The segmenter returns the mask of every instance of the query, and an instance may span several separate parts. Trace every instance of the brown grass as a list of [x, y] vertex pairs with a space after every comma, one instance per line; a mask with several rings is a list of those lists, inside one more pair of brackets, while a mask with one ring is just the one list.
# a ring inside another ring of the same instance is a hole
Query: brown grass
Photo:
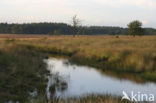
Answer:
[[[25, 50], [22, 48], [27, 48], [25, 49], [29, 51], [30, 50], [32, 54], [30, 55], [34, 55], [41, 52], [45, 54], [48, 53], [48, 54], [61, 55], [67, 55], [71, 61], [77, 63], [81, 64], [85, 64], [99, 68], [103, 71], [104, 69], [104, 71], [108, 70], [115, 71], [115, 75], [119, 74], [119, 73], [124, 75], [125, 71], [127, 73], [131, 73], [133, 74], [129, 77], [131, 78], [135, 75], [139, 75], [143, 79], [149, 80], [156, 81], [156, 36], [142, 36], [140, 37], [136, 36], [135, 38], [130, 36], [119, 36], [119, 39], [114, 36], [75, 36], [77, 37], [69, 36], [44, 36], [38, 35], [40, 36], [29, 35], [28, 37], [25, 35], [0, 35], [0, 53], [2, 52], [1, 51], [9, 53], [11, 48], [13, 49], [14, 47], [14, 51], [19, 50]], [[85, 97], [81, 99], [73, 99], [72, 103], [93, 103], [98, 101], [100, 103], [116, 103], [120, 102], [120, 98], [106, 97], [108, 98], [97, 96], [99, 97], [92, 97], [88, 96], [90, 97]], [[65, 101], [60, 99], [60, 103], [65, 103]], [[19, 54], [23, 56], [26, 54], [22, 53], [24, 54]], [[72, 99], [69, 99], [69, 103], [72, 100]]]
[[1, 47], [6, 45], [7, 44], [15, 44], [29, 47], [30, 49], [34, 49], [38, 51], [39, 52], [55, 54], [62, 55], [68, 55], [72, 61], [82, 64], [86, 64], [92, 66], [93, 66], [104, 69], [105, 70], [112, 70], [122, 72], [131, 72], [135, 73], [146, 72], [146, 71], [151, 72], [156, 75], [156, 36], [138, 36], [134, 37], [130, 36], [119, 36], [119, 39], [114, 36], [75, 36], [77, 37], [69, 36], [42, 36], [40, 35], [35, 38], [34, 34], [29, 36], [31, 37], [26, 38], [26, 36], [21, 36], [15, 35], [15, 37], [10, 37], [10, 39], [2, 38], [0, 40], [0, 45]]

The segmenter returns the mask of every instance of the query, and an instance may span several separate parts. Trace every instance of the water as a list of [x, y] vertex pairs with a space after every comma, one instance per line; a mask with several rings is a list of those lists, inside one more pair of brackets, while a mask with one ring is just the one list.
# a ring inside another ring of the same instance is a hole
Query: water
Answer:
[[[70, 64], [67, 60], [63, 59], [56, 59], [52, 58], [47, 60], [46, 61], [48, 65], [48, 69], [52, 75], [56, 74], [66, 82], [67, 82], [68, 87], [63, 91], [57, 90], [56, 91], [55, 95], [61, 97], [73, 97], [82, 96], [90, 94], [96, 94], [109, 95], [107, 94], [114, 96], [122, 96], [122, 92], [124, 91], [128, 93], [126, 94], [130, 94], [132, 90], [134, 93], [138, 93], [139, 92], [149, 94], [154, 94], [156, 97], [156, 84], [151, 82], [145, 83], [139, 83], [141, 84], [125, 79], [119, 79], [100, 72], [97, 69], [85, 66], [81, 66], [75, 65]], [[53, 84], [53, 76], [51, 76], [49, 77], [48, 88]]]

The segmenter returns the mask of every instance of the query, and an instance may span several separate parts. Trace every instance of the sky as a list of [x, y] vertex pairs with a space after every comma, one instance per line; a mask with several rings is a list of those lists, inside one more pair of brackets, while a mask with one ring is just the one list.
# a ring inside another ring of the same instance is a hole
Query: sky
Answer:
[[151, 27], [156, 28], [156, 0], [0, 0], [0, 22], [16, 23], [20, 23], [41, 22], [61, 22], [70, 24], [72, 20], [71, 20], [74, 15], [77, 15], [81, 22], [81, 25], [87, 25], [92, 26], [96, 25], [103, 26], [115, 26], [126, 27], [128, 23], [134, 20], [138, 20], [142, 22], [144, 27]]

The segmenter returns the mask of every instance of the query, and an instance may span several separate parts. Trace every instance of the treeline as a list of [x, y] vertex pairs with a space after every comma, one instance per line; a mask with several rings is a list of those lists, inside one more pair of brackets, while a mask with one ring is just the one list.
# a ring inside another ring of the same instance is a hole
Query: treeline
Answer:
[[[0, 23], [0, 33], [7, 34], [42, 34], [59, 35], [59, 34], [66, 35], [72, 35], [73, 33], [73, 27], [70, 25], [63, 23], [36, 23], [20, 24], [12, 24], [4, 23]], [[107, 34], [111, 35], [124, 34], [126, 35], [128, 33], [128, 29], [126, 28], [116, 27], [100, 26], [79, 26], [77, 30], [77, 34], [86, 35], [94, 35]], [[150, 28], [145, 28], [145, 34], [150, 35], [155, 35], [156, 33], [156, 29]]]
[[89, 27], [79, 27], [78, 32], [78, 34], [85, 34], [89, 35], [100, 34], [98, 35], [103, 34], [115, 35], [118, 34], [126, 34], [128, 31], [129, 30], [125, 28], [115, 27], [100, 26], [91, 26]]
[[13, 24], [1, 23], [0, 26], [0, 33], [4, 33], [15, 34], [52, 34], [56, 32], [57, 31], [58, 31], [63, 34], [71, 34], [72, 29], [71, 26], [68, 25], [63, 23], [39, 23], [23, 24]]

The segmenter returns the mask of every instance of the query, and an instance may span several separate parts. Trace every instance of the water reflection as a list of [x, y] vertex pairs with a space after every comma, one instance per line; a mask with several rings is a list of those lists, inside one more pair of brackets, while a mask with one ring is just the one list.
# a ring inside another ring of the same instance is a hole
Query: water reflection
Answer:
[[[68, 77], [60, 75], [60, 73], [55, 71], [54, 72], [54, 68], [56, 68], [54, 64], [53, 66], [53, 62], [52, 64], [48, 64], [47, 70], [48, 69], [50, 72], [50, 76], [48, 76], [48, 80], [49, 78], [47, 85], [46, 92], [47, 90], [47, 98], [48, 100], [52, 100], [56, 98], [57, 97], [57, 93], [61, 93], [67, 89], [68, 88], [68, 84], [67, 83]], [[45, 60], [45, 62], [49, 62], [49, 60]]]
[[[51, 58], [53, 59], [49, 59], [46, 61], [48, 65], [48, 70], [50, 70], [50, 73], [53, 74], [58, 74], [64, 81], [68, 83], [68, 88], [64, 89], [64, 91], [63, 92], [58, 90], [57, 89], [55, 95], [61, 97], [70, 97], [81, 96], [89, 94], [104, 94], [102, 95], [108, 94], [117, 96], [121, 96], [123, 90], [129, 93], [132, 91], [136, 92], [147, 93], [147, 94], [151, 93], [156, 95], [156, 84], [151, 82], [146, 83], [142, 84], [138, 83], [125, 79], [119, 79], [105, 74], [101, 72], [96, 69], [84, 66], [71, 65], [67, 60], [61, 59], [57, 59]], [[52, 82], [53, 77], [51, 78], [50, 76]], [[53, 83], [48, 83], [51, 84]]]

